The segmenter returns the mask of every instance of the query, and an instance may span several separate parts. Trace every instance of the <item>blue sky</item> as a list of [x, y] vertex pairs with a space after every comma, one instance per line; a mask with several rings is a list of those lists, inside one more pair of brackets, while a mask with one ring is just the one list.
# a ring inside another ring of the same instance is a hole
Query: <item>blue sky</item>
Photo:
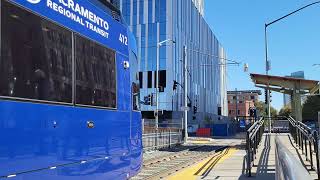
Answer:
[[[228, 90], [241, 89], [250, 89], [255, 88], [249, 76], [250, 73], [265, 73], [264, 29], [264, 24], [280, 17], [298, 8], [314, 1], [308, 0], [266, 0], [262, 1], [246, 0], [205, 0], [205, 19], [225, 49], [229, 58], [249, 64], [249, 69], [249, 73], [245, 73], [242, 67], [228, 66]], [[272, 64], [272, 69], [269, 74], [276, 75], [288, 75], [292, 72], [301, 70], [305, 71], [306, 78], [316, 80], [320, 80], [320, 67], [313, 67], [312, 65], [320, 62], [320, 4], [317, 4], [272, 25], [268, 29], [269, 58]], [[278, 93], [273, 93], [272, 101], [272, 105], [279, 110], [283, 105], [283, 96]], [[262, 95], [261, 100], [265, 99]]]

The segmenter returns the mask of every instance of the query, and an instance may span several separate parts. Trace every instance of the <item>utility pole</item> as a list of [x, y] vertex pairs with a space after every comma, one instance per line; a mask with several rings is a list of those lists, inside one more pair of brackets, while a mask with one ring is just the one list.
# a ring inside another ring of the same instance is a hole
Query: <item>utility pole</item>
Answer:
[[170, 41], [173, 43], [175, 43], [175, 41], [171, 39], [167, 39], [158, 43], [157, 44], [157, 50], [156, 67], [156, 109], [154, 115], [155, 115], [155, 119], [156, 137], [156, 142], [155, 140], [156, 148], [158, 145], [158, 138], [159, 120], [159, 78], [160, 54], [159, 50], [162, 45], [163, 44]]
[[158, 75], [159, 77], [159, 49], [161, 45], [162, 44], [157, 43], [157, 51], [156, 68], [156, 109], [155, 114], [156, 134], [156, 138], [155, 143], [157, 148], [158, 146], [158, 132], [159, 126], [158, 128], [159, 124], [159, 116], [158, 118], [159, 114], [158, 115], [159, 111], [159, 85], [158, 81], [159, 83]]
[[[190, 66], [188, 66], [188, 57], [187, 52], [188, 50], [191, 51], [208, 56], [226, 60], [226, 61], [230, 61], [233, 63], [229, 63], [219, 64], [220, 65], [235, 64], [239, 65], [240, 63], [236, 61], [224, 58], [222, 58], [218, 56], [201, 52], [197, 50], [191, 49], [187, 49], [187, 48], [186, 44], [183, 48], [183, 53], [184, 71], [184, 108], [183, 106], [184, 112], [184, 130], [185, 128], [184, 140], [185, 144], [187, 142], [188, 134], [188, 110], [189, 112], [188, 102], [189, 98], [188, 97], [188, 67], [192, 67]], [[204, 65], [199, 65], [202, 66], [212, 66], [215, 64], [202, 64]], [[245, 63], [245, 69], [249, 68], [248, 67], [247, 63], [246, 65]]]
[[187, 92], [188, 94], [187, 88], [188, 90], [188, 75], [187, 56], [187, 48], [188, 47], [184, 46], [184, 55], [183, 53], [184, 61], [184, 102], [185, 105], [184, 110], [184, 126], [185, 132], [184, 139], [184, 143], [187, 143], [188, 133], [188, 128], [187, 130], [188, 124], [187, 126], [188, 118], [188, 96]]
[[[266, 75], [270, 74], [269, 73], [270, 67], [270, 63], [268, 59], [268, 52], [267, 35], [267, 30], [268, 24], [265, 24], [265, 55], [266, 71]], [[270, 99], [269, 86], [269, 82], [268, 82], [266, 90], [267, 92], [267, 113], [268, 111], [267, 115], [269, 119], [269, 133], [271, 133], [271, 116]]]
[[[289, 13], [277, 19], [265, 24], [265, 51], [266, 69], [266, 75], [268, 75], [268, 71], [270, 70], [270, 61], [268, 59], [268, 52], [267, 35], [267, 27], [290, 16], [297, 13], [298, 12], [304, 9], [317, 4], [320, 4], [320, 1], [317, 1], [310, 3], [304, 6]], [[269, 125], [269, 131], [271, 134], [271, 123], [270, 102], [269, 83], [267, 85], [267, 90], [268, 112], [269, 120], [270, 118]]]

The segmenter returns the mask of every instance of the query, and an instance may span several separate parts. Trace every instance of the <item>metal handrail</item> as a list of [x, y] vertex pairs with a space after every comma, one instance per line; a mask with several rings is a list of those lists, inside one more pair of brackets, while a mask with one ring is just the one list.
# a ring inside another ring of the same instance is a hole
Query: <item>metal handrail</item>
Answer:
[[295, 157], [283, 144], [278, 137], [275, 138], [276, 150], [276, 180], [310, 180], [312, 179], [310, 175], [306, 169], [304, 167]]
[[[301, 150], [302, 154], [304, 154], [307, 161], [310, 161], [311, 168], [314, 169], [316, 168], [317, 176], [318, 174], [318, 179], [320, 179], [320, 164], [319, 160], [318, 139], [318, 135], [317, 131], [313, 130], [303, 123], [294, 119], [294, 118], [290, 116], [288, 117], [289, 125], [289, 129], [290, 133], [294, 140], [296, 144]], [[316, 163], [314, 166], [314, 156], [315, 155]]]
[[256, 158], [257, 150], [262, 138], [262, 136], [264, 132], [264, 119], [263, 117], [259, 119], [261, 120], [255, 122], [247, 131], [246, 145], [247, 155], [246, 154], [247, 160], [247, 166], [246, 170], [248, 174], [249, 178], [251, 175], [251, 170], [254, 164], [254, 159]]

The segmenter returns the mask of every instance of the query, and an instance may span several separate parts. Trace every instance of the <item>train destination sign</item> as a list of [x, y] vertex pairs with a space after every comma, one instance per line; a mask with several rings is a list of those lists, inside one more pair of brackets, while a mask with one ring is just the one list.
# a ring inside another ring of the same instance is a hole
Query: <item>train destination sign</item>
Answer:
[[101, 43], [126, 55], [128, 55], [127, 30], [123, 25], [116, 21], [108, 14], [94, 4], [88, 1], [78, 0], [11, 0], [12, 2], [20, 5], [31, 10], [64, 26], [84, 35]]

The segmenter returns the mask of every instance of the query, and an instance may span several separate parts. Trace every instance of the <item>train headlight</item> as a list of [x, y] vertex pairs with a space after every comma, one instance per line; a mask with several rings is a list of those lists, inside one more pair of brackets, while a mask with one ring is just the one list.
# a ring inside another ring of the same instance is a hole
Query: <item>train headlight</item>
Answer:
[[124, 61], [124, 63], [123, 64], [125, 69], [128, 69], [130, 66], [129, 61]]

